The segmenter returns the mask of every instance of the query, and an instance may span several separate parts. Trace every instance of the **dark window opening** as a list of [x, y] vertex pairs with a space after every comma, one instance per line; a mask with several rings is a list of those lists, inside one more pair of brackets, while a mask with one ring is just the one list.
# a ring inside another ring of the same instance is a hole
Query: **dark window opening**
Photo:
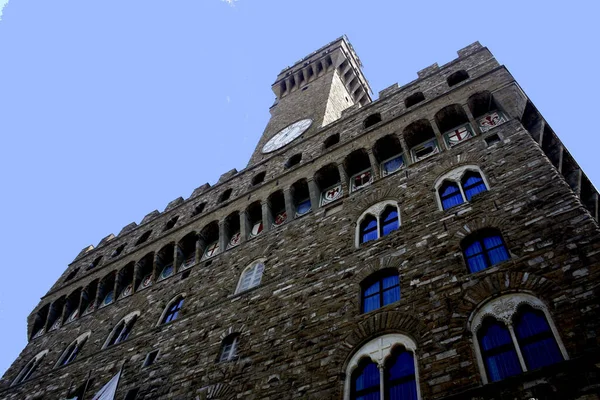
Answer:
[[137, 397], [138, 393], [140, 389], [139, 388], [135, 388], [128, 391], [124, 399], [125, 400], [135, 400]]
[[193, 212], [192, 215], [193, 216], [199, 215], [200, 214], [204, 211], [206, 204], [206, 202], [202, 202], [204, 203], [201, 203], [195, 207]]
[[337, 185], [341, 182], [339, 172], [337, 165], [333, 164], [328, 164], [316, 172], [314, 176], [314, 180], [318, 187], [321, 191], [325, 190], [332, 186]]
[[90, 283], [82, 293], [81, 302], [81, 308], [80, 308], [82, 316], [92, 312], [95, 310], [95, 303], [97, 291], [98, 284], [98, 280], [95, 280]]
[[111, 272], [102, 279], [98, 288], [98, 307], [103, 307], [112, 303], [115, 299], [114, 293], [115, 283], [115, 278], [116, 274], [115, 272]]
[[63, 296], [52, 303], [48, 315], [48, 319], [47, 323], [46, 328], [49, 331], [56, 329], [59, 327], [62, 321], [62, 317], [64, 306], [65, 301], [65, 297]]
[[291, 195], [293, 200], [295, 212], [295, 216], [293, 217], [298, 217], [307, 213], [311, 211], [311, 202], [309, 188], [306, 179], [302, 179], [294, 183], [291, 187]]
[[228, 216], [225, 220], [225, 233], [227, 241], [227, 249], [229, 249], [238, 246], [241, 242], [240, 218], [239, 213], [235, 212]]
[[117, 299], [127, 297], [133, 293], [133, 282], [135, 263], [132, 261], [120, 270], [117, 276], [117, 288], [116, 297]]
[[226, 201], [230, 198], [232, 193], [232, 189], [230, 188], [223, 192], [219, 198], [219, 203], [225, 202]]
[[298, 164], [299, 164], [302, 159], [302, 155], [301, 152], [290, 157], [286, 163], [285, 162], [285, 167], [288, 168], [290, 168]]
[[80, 268], [78, 267], [77, 267], [65, 278], [64, 282], [67, 282], [73, 279], [77, 274]]
[[164, 279], [173, 275], [175, 271], [174, 258], [174, 251], [175, 245], [172, 243], [166, 245], [157, 253], [155, 262], [156, 266], [154, 273], [158, 280]]
[[113, 258], [116, 257], [122, 253], [126, 246], [126, 244], [122, 244], [122, 245], [118, 247], [111, 253], [111, 257]]
[[153, 284], [153, 267], [154, 253], [152, 252], [144, 256], [137, 264], [135, 271], [135, 277], [134, 286], [136, 291], [149, 287]]
[[373, 182], [373, 176], [369, 156], [365, 149], [358, 149], [349, 154], [344, 161], [344, 167], [348, 176], [350, 179], [350, 191], [354, 191], [370, 184]]
[[205, 260], [214, 256], [221, 252], [219, 240], [219, 227], [217, 221], [213, 221], [203, 228], [200, 234], [201, 242], [203, 244], [202, 253], [202, 260]]
[[474, 118], [478, 118], [492, 111], [497, 110], [497, 106], [493, 98], [492, 94], [488, 91], [484, 91], [475, 94], [469, 97], [468, 101], [468, 105], [471, 112]]
[[278, 226], [284, 223], [287, 219], [287, 215], [286, 211], [284, 195], [282, 190], [278, 190], [270, 195], [268, 198], [268, 203], [270, 215], [270, 218], [274, 226]]
[[[91, 262], [87, 268], [87, 270], [94, 268], [99, 265], [102, 259], [102, 256], [98, 256], [92, 263]], [[123, 247], [124, 249], [124, 244]], [[122, 249], [121, 250], [122, 252]]]
[[266, 175], [266, 171], [264, 171], [259, 173], [253, 177], [251, 182], [252, 186], [258, 185], [264, 181]]
[[121, 321], [113, 332], [111, 337], [106, 346], [107, 347], [120, 343], [126, 340], [129, 336], [134, 325], [136, 321], [137, 317], [133, 317], [129, 322]]
[[405, 98], [405, 107], [408, 108], [420, 102], [425, 100], [425, 95], [421, 92], [417, 92]]
[[452, 104], [443, 108], [435, 114], [435, 120], [438, 127], [442, 133], [444, 133], [457, 127], [465, 124], [469, 122], [468, 118], [464, 110], [461, 105], [456, 104]]
[[196, 232], [191, 232], [182, 238], [179, 242], [177, 246], [177, 250], [178, 254], [177, 258], [178, 262], [178, 269], [185, 269], [190, 267], [196, 263], [196, 244], [198, 240]]
[[238, 333], [235, 333], [228, 336], [223, 340], [219, 357], [219, 362], [225, 362], [234, 360], [238, 358], [238, 351], [239, 338], [240, 338]]
[[450, 87], [451, 87], [463, 81], [468, 79], [469, 77], [468, 73], [464, 70], [460, 70], [456, 72], [455, 72], [449, 76], [448, 75], [447, 82]]
[[147, 367], [153, 365], [155, 362], [159, 352], [160, 351], [156, 350], [147, 354], [147, 355], [144, 362], [143, 367]]
[[439, 153], [439, 147], [433, 129], [428, 120], [422, 119], [412, 123], [405, 128], [403, 133], [406, 143], [410, 150], [412, 158], [416, 162], [428, 157], [431, 155]]
[[388, 135], [377, 140], [373, 148], [373, 152], [376, 159], [381, 165], [382, 176], [385, 176], [402, 168], [405, 164], [402, 149], [399, 138], [395, 135]]
[[328, 137], [324, 142], [324, 148], [327, 149], [333, 146], [338, 143], [340, 139], [339, 132]]
[[173, 228], [177, 222], [179, 218], [179, 216], [175, 216], [167, 222], [163, 231], [167, 231]]
[[248, 222], [249, 236], [252, 237], [258, 236], [262, 232], [264, 228], [262, 218], [262, 208], [261, 203], [257, 201], [251, 204], [246, 210], [247, 222]]
[[68, 296], [65, 304], [65, 308], [64, 317], [63, 323], [73, 322], [72, 321], [78, 318], [79, 314], [79, 309], [81, 294], [81, 289], [77, 289]]
[[39, 334], [43, 332], [47, 319], [50, 306], [47, 304], [38, 311], [35, 318], [32, 330], [31, 338], [35, 337]]
[[135, 244], [135, 246], [137, 246], [147, 241], [150, 236], [152, 232], [152, 230], [145, 232], [137, 241]]
[[380, 113], [376, 113], [369, 116], [365, 119], [363, 123], [363, 127], [366, 129], [382, 121], [381, 115]]
[[486, 143], [487, 146], [490, 146], [501, 141], [501, 138], [496, 134], [492, 134], [484, 139]]

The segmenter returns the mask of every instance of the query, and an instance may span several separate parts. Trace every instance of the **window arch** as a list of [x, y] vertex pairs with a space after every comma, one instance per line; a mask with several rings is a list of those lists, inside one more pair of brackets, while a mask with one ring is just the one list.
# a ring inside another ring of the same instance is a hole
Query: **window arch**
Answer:
[[420, 394], [417, 363], [415, 355], [416, 345], [414, 341], [406, 335], [398, 334], [387, 334], [375, 338], [363, 345], [351, 358], [346, 368], [346, 379], [344, 387], [344, 400], [370, 400], [389, 399], [416, 400], [420, 399]]
[[394, 201], [388, 200], [376, 204], [370, 207], [362, 213], [357, 222], [356, 227], [356, 237], [355, 244], [357, 248], [362, 244], [372, 240], [375, 240], [387, 235], [400, 227], [400, 213], [398, 204]]
[[181, 313], [182, 308], [184, 303], [185, 295], [181, 294], [183, 295], [179, 295], [169, 302], [168, 306], [164, 310], [159, 321], [159, 325], [165, 324], [173, 321], [178, 318]]
[[244, 269], [240, 277], [236, 290], [236, 294], [250, 289], [260, 285], [262, 277], [264, 270], [264, 260], [259, 260], [254, 262]]
[[218, 362], [225, 362], [235, 360], [238, 356], [238, 349], [240, 337], [240, 333], [232, 333], [223, 339], [220, 350]]
[[45, 356], [48, 354], [49, 350], [44, 350], [33, 357], [25, 366], [19, 373], [11, 385], [16, 385], [21, 383], [29, 379], [38, 368]]
[[499, 230], [491, 228], [486, 228], [470, 234], [462, 241], [461, 245], [465, 259], [469, 272], [474, 273], [482, 270], [509, 259], [510, 257], [509, 253], [503, 238]]
[[92, 332], [86, 332], [85, 334], [81, 335], [66, 348], [61, 355], [58, 360], [55, 367], [64, 366], [74, 361], [87, 341], [91, 333]]
[[365, 118], [363, 122], [363, 127], [366, 129], [382, 121], [381, 114], [379, 113], [374, 113]]
[[366, 313], [377, 309], [400, 300], [400, 287], [398, 271], [392, 268], [390, 268], [375, 273], [365, 279], [361, 284], [361, 312]]
[[459, 70], [448, 76], [447, 81], [448, 85], [451, 87], [469, 78], [467, 71], [463, 70]]
[[437, 196], [438, 207], [442, 210], [446, 210], [458, 205], [471, 201], [474, 196], [480, 193], [487, 191], [489, 187], [487, 180], [478, 166], [471, 165], [462, 166], [451, 171], [438, 178], [435, 185]]
[[108, 337], [103, 347], [103, 349], [122, 342], [126, 340], [129, 336], [134, 325], [137, 319], [140, 314], [139, 312], [135, 312], [129, 314], [122, 319], [115, 327], [111, 332]]
[[525, 371], [533, 370], [565, 360], [568, 356], [545, 304], [535, 297], [524, 293], [516, 293], [498, 297], [486, 303], [472, 315], [469, 322], [472, 333], [477, 339], [474, 344], [483, 383], [498, 381]]

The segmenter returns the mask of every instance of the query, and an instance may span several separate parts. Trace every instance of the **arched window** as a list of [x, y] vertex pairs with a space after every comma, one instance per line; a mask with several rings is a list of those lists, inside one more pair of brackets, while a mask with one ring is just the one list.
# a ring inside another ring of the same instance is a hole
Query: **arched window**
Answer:
[[447, 81], [448, 85], [451, 87], [469, 78], [467, 71], [463, 70], [459, 70], [448, 76]]
[[362, 312], [365, 313], [369, 312], [400, 300], [400, 288], [398, 271], [394, 269], [388, 269], [376, 273], [366, 279], [361, 285], [362, 293], [361, 297], [362, 301]]
[[346, 380], [344, 388], [344, 400], [418, 400], [420, 396], [417, 368], [417, 363], [415, 357], [416, 344], [413, 340], [403, 334], [387, 334], [375, 338], [364, 344], [351, 358], [346, 368]]
[[377, 219], [371, 215], [367, 215], [361, 223], [360, 232], [360, 244], [367, 242], [371, 240], [375, 240], [378, 238]]
[[327, 149], [333, 146], [338, 143], [339, 143], [340, 138], [339, 133], [335, 133], [337, 134], [330, 135], [324, 142], [324, 148]]
[[438, 190], [443, 209], [446, 210], [447, 209], [463, 203], [464, 202], [463, 197], [458, 185], [454, 182], [450, 181], [445, 181], [442, 185]]
[[365, 119], [363, 123], [363, 127], [366, 129], [382, 121], [381, 114], [379, 113], [375, 113], [370, 115], [366, 118]]
[[495, 229], [484, 229], [470, 235], [464, 239], [462, 244], [463, 252], [468, 268], [471, 273], [477, 272], [506, 260], [510, 258], [507, 248], [499, 231]]
[[20, 372], [15, 379], [11, 385], [15, 385], [23, 382], [29, 379], [38, 368], [44, 358], [47, 354], [49, 350], [44, 350], [31, 359], [26, 365]]
[[445, 174], [438, 179], [435, 186], [438, 198], [438, 204], [441, 210], [446, 210], [456, 206], [462, 204], [466, 201], [471, 201], [474, 196], [488, 190], [488, 186], [483, 174], [477, 166], [471, 165], [459, 167]]
[[475, 312], [470, 319], [470, 328], [477, 340], [475, 344], [475, 351], [484, 383], [499, 381], [508, 377], [556, 363], [568, 359], [567, 354], [545, 305], [538, 299], [531, 295], [523, 293], [517, 293], [500, 296], [486, 303]]
[[237, 358], [237, 353], [239, 342], [239, 333], [233, 333], [225, 338], [222, 343], [220, 352], [219, 357], [219, 362], [224, 362], [233, 360]]
[[380, 399], [380, 376], [377, 364], [373, 362], [370, 359], [366, 358], [360, 362], [358, 367], [354, 372], [352, 379], [352, 399], [371, 400]]
[[356, 228], [356, 246], [374, 240], [381, 238], [398, 229], [400, 225], [400, 217], [399, 208], [396, 202], [388, 200], [374, 205], [365, 210], [359, 219]]
[[462, 177], [461, 184], [466, 197], [467, 201], [470, 201], [473, 196], [477, 194], [488, 190], [481, 176], [478, 172], [474, 171], [469, 171]]
[[91, 333], [89, 332], [77, 338], [74, 342], [69, 345], [61, 355], [58, 360], [56, 366], [63, 366], [73, 362], [81, 351]]
[[405, 99], [405, 107], [408, 108], [420, 102], [425, 100], [425, 95], [421, 92], [415, 92], [415, 93], [409, 96]]
[[312, 208], [309, 189], [306, 179], [301, 179], [293, 184], [290, 190], [295, 209], [295, 219], [310, 212]]
[[106, 348], [113, 345], [120, 343], [124, 341], [128, 338], [135, 323], [139, 315], [138, 311], [134, 313], [130, 314], [121, 320], [116, 326], [110, 334], [103, 348]]
[[242, 273], [237, 288], [236, 293], [239, 293], [248, 290], [257, 286], [260, 284], [264, 270], [264, 261], [256, 261], [246, 268]]
[[403, 134], [411, 155], [414, 162], [417, 162], [435, 154], [439, 153], [440, 149], [438, 145], [435, 133], [429, 121], [425, 119], [421, 119], [410, 124], [404, 129]]
[[177, 319], [183, 306], [184, 302], [184, 296], [179, 296], [172, 301], [167, 307], [163, 313], [160, 324], [168, 323]]
[[563, 360], [563, 357], [549, 325], [543, 312], [534, 309], [528, 305], [523, 305], [514, 318], [514, 325], [517, 338], [527, 369], [532, 370], [556, 363]]
[[451, 104], [438, 111], [435, 115], [435, 119], [436, 123], [443, 135], [445, 141], [448, 148], [450, 148], [460, 143], [465, 140], [475, 136], [464, 109], [460, 104]]
[[263, 182], [265, 178], [266, 174], [266, 171], [263, 171], [253, 176], [251, 183], [252, 186], [255, 186]]

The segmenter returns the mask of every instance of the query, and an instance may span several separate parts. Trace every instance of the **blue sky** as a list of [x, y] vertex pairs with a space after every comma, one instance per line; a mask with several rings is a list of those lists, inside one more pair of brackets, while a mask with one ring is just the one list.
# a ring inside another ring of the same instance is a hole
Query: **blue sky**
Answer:
[[347, 33], [364, 65], [364, 71], [375, 93], [394, 83], [404, 84], [415, 79], [417, 71], [437, 61], [440, 65], [456, 57], [457, 50], [477, 40], [490, 49], [501, 63], [506, 65], [595, 184], [600, 186], [600, 168], [595, 160], [600, 143], [599, 130], [592, 117], [598, 113], [599, 82], [597, 78], [600, 2], [569, 2], [507, 1], [492, 3], [477, 1], [432, 2], [309, 0], [295, 2], [280, 0], [180, 0], [164, 1], [0, 0], [2, 11], [0, 25], [0, 162], [2, 227], [0, 245], [2, 257], [0, 289], [0, 374], [10, 365], [26, 344], [26, 317], [81, 249], [99, 240], [156, 209], [162, 211], [168, 202], [180, 196], [187, 197], [204, 182], [215, 183], [220, 174], [234, 168], [243, 170], [269, 118], [268, 109], [275, 98], [269, 87], [280, 70], [333, 39]]

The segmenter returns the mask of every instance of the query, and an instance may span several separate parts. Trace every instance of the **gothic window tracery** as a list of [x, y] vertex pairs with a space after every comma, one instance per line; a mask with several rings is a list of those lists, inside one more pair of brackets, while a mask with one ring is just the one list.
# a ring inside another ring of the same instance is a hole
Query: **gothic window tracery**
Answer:
[[236, 293], [240, 293], [260, 285], [262, 277], [264, 270], [264, 261], [260, 260], [252, 263], [252, 264], [245, 268], [240, 277]]
[[180, 295], [173, 299], [165, 309], [161, 318], [160, 324], [165, 324], [173, 321], [178, 318], [182, 309], [184, 302], [184, 295]]
[[135, 312], [130, 314], [129, 314], [120, 321], [111, 332], [108, 337], [103, 347], [106, 348], [124, 341], [128, 338], [139, 315], [139, 312]]
[[437, 195], [438, 206], [442, 210], [446, 210], [466, 202], [470, 202], [477, 194], [487, 191], [489, 186], [485, 177], [479, 167], [472, 165], [468, 165], [459, 167], [445, 174], [436, 181], [435, 187]]
[[400, 215], [398, 203], [394, 201], [383, 201], [368, 208], [358, 219], [356, 229], [356, 245], [357, 247], [366, 242], [378, 239], [400, 228]]

